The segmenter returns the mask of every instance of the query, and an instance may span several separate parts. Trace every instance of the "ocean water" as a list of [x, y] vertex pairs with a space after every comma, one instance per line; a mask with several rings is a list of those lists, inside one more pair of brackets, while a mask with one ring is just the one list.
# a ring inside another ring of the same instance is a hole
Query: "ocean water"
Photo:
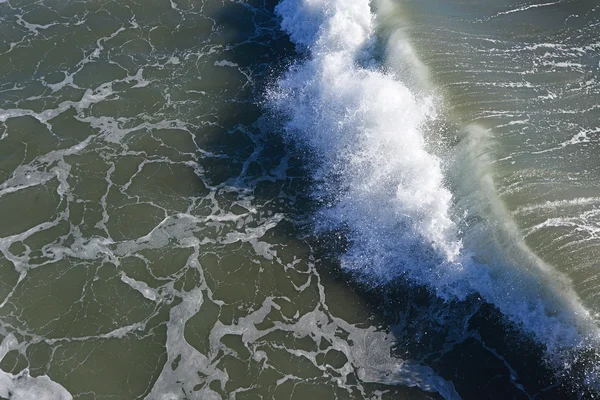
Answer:
[[600, 398], [600, 157], [600, 4], [591, 0], [526, 1], [522, 0], [120, 0], [0, 0], [0, 399], [36, 399], [535, 399]]

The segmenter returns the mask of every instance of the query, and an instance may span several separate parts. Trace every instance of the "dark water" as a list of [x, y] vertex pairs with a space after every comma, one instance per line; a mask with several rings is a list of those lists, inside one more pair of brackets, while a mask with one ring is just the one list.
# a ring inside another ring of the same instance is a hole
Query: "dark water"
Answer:
[[600, 8], [593, 2], [394, 1], [369, 3], [365, 0], [205, 1], [188, 0], [106, 1], [0, 1], [0, 397], [10, 399], [522, 399], [595, 398], [598, 386], [597, 267], [600, 190], [597, 151], [600, 44]]

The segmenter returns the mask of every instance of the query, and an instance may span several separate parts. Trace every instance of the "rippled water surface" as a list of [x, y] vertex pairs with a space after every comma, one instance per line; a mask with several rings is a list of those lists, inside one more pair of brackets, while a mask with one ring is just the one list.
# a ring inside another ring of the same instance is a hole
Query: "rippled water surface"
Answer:
[[600, 358], [598, 256], [600, 190], [598, 152], [600, 81], [600, 7], [593, 1], [522, 2], [518, 1], [358, 0], [128, 0], [34, 1], [0, 0], [0, 398], [13, 399], [520, 399], [595, 398], [600, 382], [596, 368]]

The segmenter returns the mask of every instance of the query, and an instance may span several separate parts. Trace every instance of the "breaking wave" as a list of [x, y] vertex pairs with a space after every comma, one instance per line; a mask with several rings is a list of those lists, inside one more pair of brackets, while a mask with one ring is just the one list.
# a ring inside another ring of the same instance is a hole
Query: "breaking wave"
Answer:
[[[375, 285], [388, 283], [400, 277], [425, 286], [443, 299], [464, 301], [473, 294], [494, 305], [510, 320], [546, 347], [548, 355], [564, 365], [574, 348], [598, 347], [598, 330], [593, 317], [581, 304], [568, 279], [543, 262], [528, 249], [497, 196], [483, 156], [479, 157], [485, 146], [485, 136], [476, 126], [466, 127], [462, 142], [449, 151], [452, 160], [442, 160], [428, 141], [430, 123], [438, 117], [438, 100], [428, 85], [415, 85], [402, 68], [389, 68], [378, 59], [377, 25], [393, 7], [382, 3], [375, 13], [369, 0], [284, 0], [277, 7], [282, 27], [305, 57], [287, 69], [267, 95], [272, 110], [285, 116], [284, 130], [286, 137], [306, 151], [315, 183], [313, 194], [325, 204], [315, 219], [318, 231], [344, 231], [350, 244], [340, 259], [343, 267]], [[394, 32], [387, 42], [386, 59], [394, 63], [404, 62], [418, 69], [421, 63], [406, 59], [415, 55], [400, 32]], [[450, 190], [448, 174], [458, 180], [457, 189]], [[413, 71], [411, 77], [423, 78], [427, 74]]]

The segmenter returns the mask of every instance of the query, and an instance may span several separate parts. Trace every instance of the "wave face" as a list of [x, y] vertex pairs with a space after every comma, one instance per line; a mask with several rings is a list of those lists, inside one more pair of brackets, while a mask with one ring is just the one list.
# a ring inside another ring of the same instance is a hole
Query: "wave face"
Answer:
[[[350, 244], [341, 258], [341, 265], [372, 284], [383, 284], [401, 278], [426, 286], [442, 299], [462, 301], [475, 294], [494, 306], [547, 349], [548, 357], [558, 364], [566, 364], [573, 348], [586, 348], [597, 343], [598, 329], [565, 277], [540, 260], [527, 248], [494, 192], [494, 184], [485, 173], [480, 155], [482, 144], [469, 138], [482, 136], [470, 135], [452, 152], [469, 192], [461, 191], [461, 198], [454, 199], [447, 185], [442, 160], [429, 149], [427, 126], [438, 117], [435, 96], [428, 90], [414, 90], [414, 82], [404, 83], [402, 74], [381, 66], [374, 56], [377, 45], [375, 17], [367, 0], [283, 0], [276, 9], [282, 19], [281, 25], [299, 49], [309, 56], [288, 70], [269, 95], [273, 108], [286, 116], [285, 133], [292, 141], [307, 151], [316, 184], [313, 194], [325, 204], [315, 219], [317, 231], [344, 231]], [[390, 38], [388, 60], [397, 60], [408, 54], [406, 40], [402, 39], [399, 54]], [[481, 221], [470, 226], [460, 214], [461, 210]], [[391, 12], [383, 7], [380, 12]]]

